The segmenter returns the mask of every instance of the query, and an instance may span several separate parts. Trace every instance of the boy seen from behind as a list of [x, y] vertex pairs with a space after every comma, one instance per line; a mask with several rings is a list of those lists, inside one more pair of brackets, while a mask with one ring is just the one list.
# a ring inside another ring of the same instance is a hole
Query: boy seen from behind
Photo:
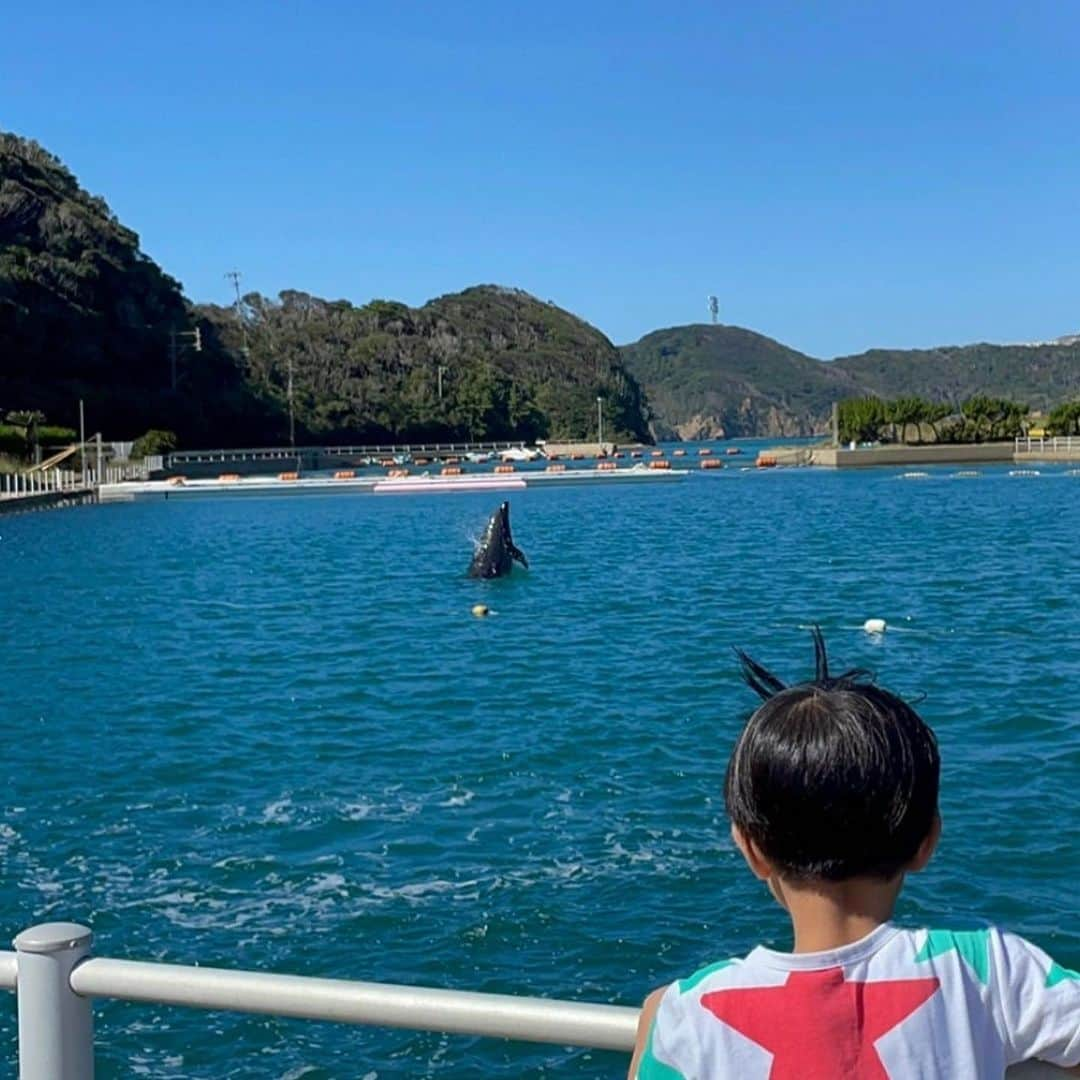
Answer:
[[932, 857], [942, 827], [938, 811], [939, 755], [934, 734], [910, 706], [857, 671], [830, 677], [822, 635], [815, 628], [816, 675], [812, 681], [789, 687], [740, 651], [744, 678], [765, 701], [750, 718], [736, 744], [727, 769], [725, 796], [734, 840], [753, 874], [765, 883], [792, 920], [795, 946], [790, 954], [758, 946], [743, 959], [717, 962], [650, 995], [643, 1008], [630, 1076], [639, 1080], [908, 1080], [999, 1080], [1010, 1064], [1037, 1057], [1080, 1075], [1080, 973], [1064, 969], [1024, 938], [992, 928], [960, 932], [901, 928], [890, 921], [906, 873], [922, 869]]

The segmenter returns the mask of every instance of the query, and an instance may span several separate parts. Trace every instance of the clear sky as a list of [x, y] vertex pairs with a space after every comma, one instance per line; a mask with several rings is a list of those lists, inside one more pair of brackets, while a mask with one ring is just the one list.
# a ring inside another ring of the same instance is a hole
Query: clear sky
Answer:
[[1075, 0], [696, 2], [680, 0], [500, 0], [148, 3], [57, 0], [49, 5], [9, 4], [4, 11], [0, 90], [0, 128], [36, 138], [141, 236], [144, 248], [198, 300], [229, 300], [225, 270], [241, 269], [244, 288], [270, 294], [291, 287], [360, 303], [377, 296], [415, 303], [480, 282], [516, 285], [577, 312], [621, 344], [659, 327], [707, 320], [706, 296], [719, 295], [722, 322], [748, 326], [820, 357], [871, 347], [1044, 339], [1080, 329], [1080, 4]]

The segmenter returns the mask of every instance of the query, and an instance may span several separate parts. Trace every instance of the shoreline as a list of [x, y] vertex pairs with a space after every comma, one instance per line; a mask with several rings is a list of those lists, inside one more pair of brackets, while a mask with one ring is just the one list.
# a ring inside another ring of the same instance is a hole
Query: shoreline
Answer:
[[771, 464], [778, 466], [813, 466], [829, 468], [865, 468], [879, 466], [994, 464], [1049, 462], [1080, 462], [1080, 447], [1069, 449], [1046, 448], [1018, 451], [1013, 441], [1006, 442], [973, 444], [891, 445], [850, 449], [824, 446], [778, 447], [762, 451], [758, 456], [758, 465]]

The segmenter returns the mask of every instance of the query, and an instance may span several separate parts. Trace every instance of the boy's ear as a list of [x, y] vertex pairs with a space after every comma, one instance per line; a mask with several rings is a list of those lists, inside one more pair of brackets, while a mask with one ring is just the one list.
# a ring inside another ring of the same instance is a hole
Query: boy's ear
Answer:
[[747, 837], [743, 833], [736, 825], [732, 824], [731, 829], [732, 839], [740, 851], [752, 873], [760, 880], [766, 881], [773, 875], [773, 869], [768, 860], [753, 840]]
[[941, 834], [942, 824], [940, 814], [935, 814], [929, 830], [906, 869], [911, 872], [917, 872], [923, 869], [933, 856]]

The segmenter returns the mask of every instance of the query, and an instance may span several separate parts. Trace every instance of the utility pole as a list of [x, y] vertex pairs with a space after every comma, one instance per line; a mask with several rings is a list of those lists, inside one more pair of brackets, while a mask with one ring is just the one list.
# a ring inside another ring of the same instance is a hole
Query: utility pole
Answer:
[[599, 452], [603, 453], [603, 398], [598, 395], [596, 399], [598, 411], [598, 436]]
[[438, 398], [441, 403], [443, 399], [443, 374], [446, 369], [443, 365], [438, 365], [437, 370]]
[[172, 390], [176, 391], [178, 380], [178, 361], [181, 350], [186, 347], [186, 343], [182, 343], [180, 339], [190, 339], [196, 352], [201, 352], [202, 347], [201, 340], [201, 328], [197, 327], [192, 331], [179, 331], [170, 328], [170, 351], [171, 385]]
[[293, 369], [293, 362], [291, 353], [289, 353], [287, 359], [287, 396], [289, 411], [290, 447], [295, 449], [295, 426], [294, 403], [293, 390], [294, 392]]
[[79, 405], [80, 445], [80, 470], [82, 487], [86, 486], [85, 442], [84, 402], [80, 398]]
[[243, 319], [242, 312], [240, 290], [239, 282], [242, 275], [238, 270], [233, 270], [225, 273], [225, 277], [232, 280], [235, 291], [235, 308], [237, 319], [241, 329], [242, 341], [242, 347], [245, 357], [249, 351], [246, 330], [246, 325]]

